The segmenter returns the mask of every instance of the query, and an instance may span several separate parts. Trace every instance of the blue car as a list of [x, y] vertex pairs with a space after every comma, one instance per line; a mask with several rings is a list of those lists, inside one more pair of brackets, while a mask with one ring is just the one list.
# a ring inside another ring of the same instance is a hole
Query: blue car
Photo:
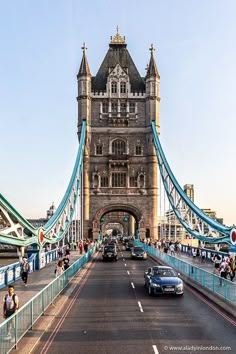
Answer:
[[153, 266], [148, 269], [144, 274], [145, 283], [145, 287], [146, 287], [150, 296], [154, 294], [171, 294], [182, 296], [184, 292], [184, 288], [183, 281], [179, 278], [179, 274], [176, 273], [171, 267], [165, 266]]

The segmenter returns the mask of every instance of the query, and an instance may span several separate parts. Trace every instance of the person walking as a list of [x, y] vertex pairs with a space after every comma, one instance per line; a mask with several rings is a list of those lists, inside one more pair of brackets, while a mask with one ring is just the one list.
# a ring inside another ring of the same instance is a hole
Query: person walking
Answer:
[[57, 277], [63, 273], [64, 271], [64, 269], [63, 260], [59, 260], [57, 264], [55, 269], [55, 273], [56, 277]]
[[[13, 285], [9, 285], [8, 288], [8, 293], [4, 296], [3, 301], [3, 315], [4, 319], [6, 319], [12, 316], [18, 310], [19, 306], [19, 300], [17, 295], [15, 294]], [[11, 330], [13, 325], [13, 321], [9, 321], [8, 323], [7, 330], [7, 334], [6, 339], [9, 340], [11, 339]]]
[[30, 273], [30, 266], [28, 262], [27, 261], [26, 257], [23, 257], [21, 265], [21, 268], [20, 272], [22, 280], [25, 286], [27, 286], [28, 276], [29, 271]]

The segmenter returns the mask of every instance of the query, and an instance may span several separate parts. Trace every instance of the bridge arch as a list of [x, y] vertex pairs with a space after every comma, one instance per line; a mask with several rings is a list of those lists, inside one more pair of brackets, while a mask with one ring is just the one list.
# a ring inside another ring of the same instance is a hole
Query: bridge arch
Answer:
[[[120, 203], [116, 204], [113, 204], [102, 207], [99, 209], [97, 211], [92, 222], [93, 228], [92, 227], [93, 238], [98, 238], [98, 235], [101, 230], [101, 227], [100, 222], [101, 218], [110, 213], [119, 212], [123, 212], [133, 216], [135, 220], [136, 224], [140, 231], [144, 232], [146, 235], [146, 231], [144, 226], [143, 219], [142, 211], [140, 210], [136, 207], [132, 205]], [[123, 226], [124, 224], [122, 221], [117, 219], [117, 222], [122, 224]]]

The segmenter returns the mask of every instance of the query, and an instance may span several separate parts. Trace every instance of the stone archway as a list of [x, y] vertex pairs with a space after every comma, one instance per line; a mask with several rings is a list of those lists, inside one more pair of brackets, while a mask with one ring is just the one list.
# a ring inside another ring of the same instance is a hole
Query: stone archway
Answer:
[[94, 219], [92, 223], [93, 225], [93, 239], [97, 239], [101, 230], [100, 221], [102, 217], [109, 213], [114, 212], [123, 212], [131, 214], [134, 218], [139, 228], [139, 236], [141, 237], [145, 237], [146, 232], [146, 228], [144, 224], [143, 219], [142, 212], [137, 208], [132, 205], [118, 203], [120, 204], [114, 204], [108, 205], [99, 209], [95, 215]]

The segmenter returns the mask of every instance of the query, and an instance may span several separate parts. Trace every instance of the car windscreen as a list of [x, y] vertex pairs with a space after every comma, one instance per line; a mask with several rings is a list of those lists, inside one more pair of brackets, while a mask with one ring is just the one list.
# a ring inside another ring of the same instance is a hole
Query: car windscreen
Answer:
[[106, 246], [105, 248], [104, 246], [104, 251], [107, 252], [114, 252], [115, 248], [112, 246]]
[[171, 269], [157, 269], [159, 270], [154, 270], [154, 274], [155, 276], [164, 277], [172, 277], [176, 276], [176, 273]]
[[134, 252], [144, 252], [144, 249], [140, 247], [135, 247], [133, 248]]

